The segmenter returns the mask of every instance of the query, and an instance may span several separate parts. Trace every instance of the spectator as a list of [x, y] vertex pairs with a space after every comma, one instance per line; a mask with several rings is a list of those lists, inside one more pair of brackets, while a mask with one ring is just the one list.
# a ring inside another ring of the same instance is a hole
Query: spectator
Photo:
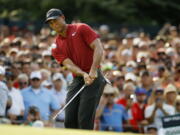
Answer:
[[132, 96], [130, 95], [133, 95], [135, 90], [135, 85], [133, 83], [129, 82], [127, 84], [126, 82], [123, 88], [124, 95], [123, 98], [119, 99], [117, 102], [117, 104], [121, 104], [122, 105], [128, 110], [131, 106], [133, 101], [132, 100]]
[[33, 126], [33, 124], [37, 121], [41, 119], [40, 117], [40, 113], [39, 109], [35, 106], [33, 106], [29, 107], [29, 108], [27, 116], [27, 120], [25, 122], [26, 125]]
[[12, 104], [10, 108], [8, 110], [8, 116], [12, 123], [15, 124], [21, 124], [23, 119], [24, 111], [25, 108], [24, 107], [23, 96], [22, 98], [21, 92], [17, 89], [13, 87], [13, 84], [15, 80], [14, 80], [13, 76], [8, 76], [7, 79], [7, 85], [9, 90], [9, 94], [11, 98], [12, 102]]
[[113, 87], [108, 84], [107, 84], [104, 90], [104, 92], [97, 110], [96, 118], [100, 118], [100, 129], [102, 130], [111, 131], [122, 132], [123, 130], [123, 121], [127, 121], [128, 120], [128, 116], [126, 111], [124, 107], [121, 105], [114, 103], [114, 99], [118, 92], [118, 90], [117, 89]]
[[28, 114], [29, 107], [34, 106], [38, 107], [40, 112], [40, 116], [41, 120], [48, 121], [50, 118], [51, 112], [51, 108], [53, 111], [57, 111], [59, 109], [59, 105], [57, 101], [54, 97], [50, 91], [45, 88], [40, 87], [41, 85], [41, 78], [42, 80], [41, 72], [39, 71], [33, 71], [30, 76], [31, 81], [30, 79], [31, 85], [27, 88], [23, 89], [22, 92], [23, 97], [25, 106], [25, 118], [27, 118], [27, 114]]
[[151, 77], [149, 72], [146, 70], [141, 72], [140, 73], [140, 79], [141, 77], [140, 83], [140, 87], [141, 87], [147, 91], [147, 93], [146, 91], [147, 97], [146, 102], [147, 102], [149, 97], [150, 97], [153, 90], [153, 86], [154, 88], [153, 83], [152, 77]]
[[18, 84], [19, 90], [21, 90], [28, 87], [29, 83], [29, 79], [27, 75], [23, 73], [21, 74], [19, 74], [17, 80], [18, 78]]
[[177, 92], [176, 88], [173, 84], [169, 84], [165, 89], [164, 93], [166, 102], [166, 104], [173, 106], [175, 105], [176, 98], [177, 96]]
[[130, 123], [132, 127], [132, 131], [137, 133], [142, 132], [142, 124], [146, 122], [142, 120], [144, 120], [145, 119], [144, 114], [145, 109], [146, 105], [145, 101], [147, 96], [147, 94], [146, 96], [147, 92], [146, 89], [142, 88], [136, 88], [135, 92], [136, 96], [136, 100], [138, 100], [134, 103], [133, 103], [131, 108], [132, 118], [130, 119]]
[[[53, 82], [54, 89], [53, 87], [52, 91], [53, 95], [57, 98], [59, 104], [59, 108], [60, 106], [61, 108], [65, 105], [65, 101], [67, 92], [65, 88], [64, 90], [63, 84], [63, 80], [64, 80], [62, 76], [63, 75], [59, 73], [55, 73], [57, 74], [54, 74], [52, 78]], [[62, 113], [62, 114], [57, 117], [56, 122], [56, 126], [59, 127], [64, 127], [63, 125], [65, 117], [65, 112]]]
[[166, 116], [175, 114], [175, 108], [173, 106], [167, 105], [164, 101], [163, 89], [156, 89], [153, 94], [154, 98], [154, 101], [152, 105], [147, 106], [147, 108], [145, 110], [145, 116], [146, 120], [150, 123], [149, 124], [155, 125], [158, 129], [161, 128], [162, 128], [162, 124], [161, 119], [163, 116]]

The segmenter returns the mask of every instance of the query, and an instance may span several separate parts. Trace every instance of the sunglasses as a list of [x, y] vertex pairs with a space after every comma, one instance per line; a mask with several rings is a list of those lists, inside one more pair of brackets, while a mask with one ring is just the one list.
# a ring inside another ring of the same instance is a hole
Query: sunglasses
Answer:
[[19, 82], [20, 85], [27, 85], [29, 83], [25, 82]]
[[36, 78], [34, 78], [30, 80], [34, 81], [40, 81], [40, 79]]
[[114, 97], [114, 94], [103, 94], [105, 98], [106, 97]]

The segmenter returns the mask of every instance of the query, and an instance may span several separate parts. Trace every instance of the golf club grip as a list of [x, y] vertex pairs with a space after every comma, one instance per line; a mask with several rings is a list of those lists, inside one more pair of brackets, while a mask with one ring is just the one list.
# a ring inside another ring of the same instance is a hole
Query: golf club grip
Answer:
[[86, 86], [85, 83], [78, 92], [66, 103], [68, 104], [64, 104], [66, 105], [60, 110], [59, 111], [53, 118], [54, 121], [58, 115], [62, 113], [65, 109], [72, 101]]

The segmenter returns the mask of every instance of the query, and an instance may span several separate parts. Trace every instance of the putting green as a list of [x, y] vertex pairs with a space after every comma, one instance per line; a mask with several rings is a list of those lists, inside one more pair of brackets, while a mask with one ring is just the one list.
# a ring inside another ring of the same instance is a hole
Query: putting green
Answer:
[[4, 125], [0, 125], [0, 134], [3, 135], [135, 135], [137, 134], [129, 133], [122, 133], [106, 132], [91, 131], [79, 130], [63, 129], [47, 128], [37, 128], [21, 126]]

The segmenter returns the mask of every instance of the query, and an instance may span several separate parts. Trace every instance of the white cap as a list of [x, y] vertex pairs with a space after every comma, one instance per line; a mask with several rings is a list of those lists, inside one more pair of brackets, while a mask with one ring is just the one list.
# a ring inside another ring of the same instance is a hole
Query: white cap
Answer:
[[45, 80], [42, 82], [42, 86], [46, 87], [47, 86], [51, 86], [52, 84], [53, 83], [49, 80]]
[[39, 71], [33, 71], [32, 73], [31, 71], [30, 78], [31, 79], [36, 78], [41, 79], [42, 77], [41, 72]]
[[1, 66], [0, 67], [0, 75], [5, 75], [5, 68]]
[[53, 81], [59, 80], [63, 80], [63, 75], [60, 73], [55, 73], [52, 78]]
[[131, 66], [135, 68], [136, 66], [137, 68], [137, 65], [135, 61], [129, 61], [126, 63], [126, 67], [127, 65], [128, 67]]
[[135, 82], [137, 79], [135, 74], [130, 72], [131, 73], [127, 73], [125, 76], [125, 81], [131, 80]]

